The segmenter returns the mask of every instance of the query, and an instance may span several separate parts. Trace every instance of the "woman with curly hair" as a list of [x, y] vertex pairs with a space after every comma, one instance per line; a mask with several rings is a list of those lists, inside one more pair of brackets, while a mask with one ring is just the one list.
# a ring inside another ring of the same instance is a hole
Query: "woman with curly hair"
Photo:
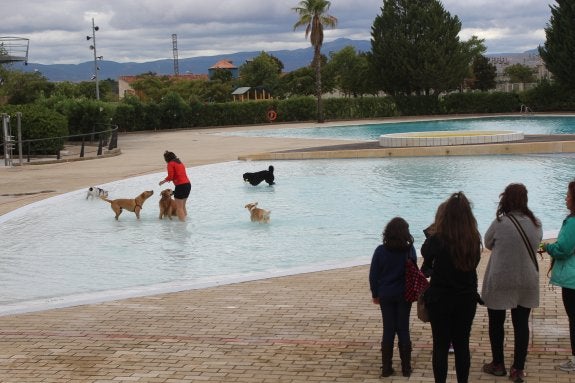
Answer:
[[376, 248], [372, 258], [369, 276], [369, 280], [373, 303], [380, 305], [383, 321], [383, 335], [381, 343], [381, 352], [382, 358], [381, 377], [387, 377], [393, 375], [392, 361], [395, 337], [397, 335], [403, 377], [409, 377], [412, 371], [411, 364], [411, 343], [409, 329], [409, 322], [412, 303], [405, 300], [405, 275], [406, 261], [410, 258], [413, 262], [417, 261], [415, 248], [413, 246], [414, 239], [410, 233], [408, 224], [402, 217], [394, 217], [386, 226], [383, 233], [383, 243]]

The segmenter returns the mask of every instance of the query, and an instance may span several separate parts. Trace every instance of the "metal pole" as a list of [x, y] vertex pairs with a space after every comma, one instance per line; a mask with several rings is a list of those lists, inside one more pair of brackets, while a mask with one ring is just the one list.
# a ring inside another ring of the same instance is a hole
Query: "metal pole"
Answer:
[[94, 72], [96, 88], [96, 99], [99, 100], [100, 98], [99, 89], [98, 68], [97, 58], [96, 37], [96, 33], [97, 28], [94, 23], [94, 18], [92, 18], [92, 29], [93, 35], [92, 33], [93, 45], [94, 67]]
[[18, 143], [19, 163], [21, 167], [23, 164], [23, 156], [22, 141], [21, 120], [22, 113], [21, 112], [17, 112], [16, 114], [17, 118], [17, 125]]
[[11, 130], [9, 126], [10, 115], [3, 113], [2, 116], [2, 120], [4, 139], [4, 152], [5, 166], [12, 166], [12, 152], [14, 143], [11, 134]]

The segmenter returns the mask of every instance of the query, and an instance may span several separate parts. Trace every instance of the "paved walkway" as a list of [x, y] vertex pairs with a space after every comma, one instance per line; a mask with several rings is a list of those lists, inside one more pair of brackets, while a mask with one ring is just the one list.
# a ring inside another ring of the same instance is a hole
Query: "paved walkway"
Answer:
[[[379, 379], [379, 345], [382, 328], [379, 307], [372, 305], [367, 280], [368, 266], [354, 267], [146, 297], [0, 317], [0, 382], [311, 382], [401, 382], [432, 382], [430, 326], [418, 321], [412, 311], [413, 364], [414, 372], [410, 379], [399, 376]], [[164, 170], [162, 154], [165, 149], [173, 150], [190, 166], [236, 159], [240, 155], [261, 151], [282, 150], [318, 146], [318, 140], [301, 140], [217, 136], [215, 130], [138, 134], [121, 136], [119, 142], [123, 154], [116, 157], [87, 161], [0, 169], [0, 215], [48, 196], [127, 177]], [[541, 307], [534, 311], [532, 327], [533, 335], [526, 368], [528, 382], [575, 382], [575, 375], [556, 370], [554, 366], [569, 355], [568, 325], [559, 290], [549, 291], [545, 274], [550, 262], [540, 260], [541, 278]], [[480, 372], [482, 363], [490, 358], [486, 309], [479, 306], [472, 333], [472, 370], [470, 382], [504, 382], [506, 378], [494, 378]], [[508, 365], [513, 353], [509, 340], [505, 346]], [[455, 382], [452, 356], [448, 382]], [[486, 253], [480, 265], [481, 276], [489, 257]], [[394, 366], [399, 370], [399, 360], [396, 352]], [[323, 141], [328, 146], [338, 142]], [[512, 337], [508, 322], [507, 335]]]

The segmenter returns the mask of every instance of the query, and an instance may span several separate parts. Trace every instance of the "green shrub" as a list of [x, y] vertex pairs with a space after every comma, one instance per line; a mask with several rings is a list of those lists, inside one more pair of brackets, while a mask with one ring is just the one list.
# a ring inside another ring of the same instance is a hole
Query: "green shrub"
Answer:
[[[0, 114], [3, 113], [10, 115], [11, 134], [17, 139], [17, 124], [16, 113], [21, 111], [21, 128], [22, 140], [26, 141], [23, 146], [23, 154], [54, 154], [63, 148], [65, 140], [63, 137], [69, 135], [66, 117], [59, 113], [39, 105], [31, 104], [25, 105], [8, 105], [0, 106]], [[16, 153], [19, 147], [15, 147]]]
[[399, 114], [403, 116], [430, 115], [441, 114], [445, 113], [441, 106], [441, 105], [437, 96], [394, 96], [393, 99], [394, 100]]
[[575, 96], [573, 96], [571, 91], [557, 84], [545, 81], [541, 83], [536, 87], [528, 90], [520, 94], [521, 103], [527, 106], [531, 111], [538, 112], [561, 111], [575, 111]]
[[450, 114], [492, 113], [508, 113], [520, 111], [520, 102], [517, 94], [513, 93], [495, 92], [471, 92], [469, 93], [453, 93], [445, 96], [442, 101], [445, 113]]

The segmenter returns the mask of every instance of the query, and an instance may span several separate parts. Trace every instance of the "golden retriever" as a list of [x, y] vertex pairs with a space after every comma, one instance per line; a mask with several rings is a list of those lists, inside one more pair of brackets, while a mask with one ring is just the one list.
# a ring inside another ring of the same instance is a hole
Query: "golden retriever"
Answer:
[[175, 201], [172, 197], [173, 193], [172, 189], [164, 189], [161, 193], [161, 198], [159, 202], [159, 206], [160, 210], [159, 219], [163, 219], [163, 217], [167, 217], [171, 220], [173, 216], [177, 216], [176, 211], [177, 209]]
[[99, 197], [103, 200], [110, 203], [112, 210], [116, 213], [115, 218], [117, 221], [119, 217], [123, 210], [134, 212], [138, 220], [140, 217], [140, 212], [144, 203], [154, 193], [151, 189], [150, 191], [145, 191], [133, 199], [119, 199], [109, 200], [104, 197]]
[[244, 207], [250, 211], [250, 217], [252, 222], [269, 223], [271, 211], [269, 211], [261, 208], [257, 208], [258, 202], [254, 202], [246, 205]]

